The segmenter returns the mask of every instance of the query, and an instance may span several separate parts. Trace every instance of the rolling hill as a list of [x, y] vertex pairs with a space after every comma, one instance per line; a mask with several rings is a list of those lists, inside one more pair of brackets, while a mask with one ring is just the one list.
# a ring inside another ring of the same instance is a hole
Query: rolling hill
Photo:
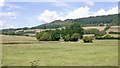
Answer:
[[118, 14], [113, 14], [115, 15], [109, 15], [97, 16], [93, 16], [86, 18], [70, 19], [67, 19], [63, 21], [61, 20], [56, 20], [52, 22], [45, 24], [40, 25], [33, 27], [30, 28], [33, 29], [47, 29], [60, 28], [64, 26], [69, 25], [73, 23], [80, 23], [82, 27], [83, 26], [89, 26], [87, 27], [93, 26], [91, 27], [98, 26], [103, 26], [105, 24], [109, 24], [116, 25], [120, 24], [118, 22]]

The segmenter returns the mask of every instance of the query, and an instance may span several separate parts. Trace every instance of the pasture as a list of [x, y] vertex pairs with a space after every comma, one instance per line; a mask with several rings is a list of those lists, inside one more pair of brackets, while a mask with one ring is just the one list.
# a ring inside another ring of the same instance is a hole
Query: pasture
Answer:
[[34, 37], [27, 37], [21, 36], [23, 37], [15, 36], [2, 36], [2, 58], [3, 56], [2, 61], [4, 66], [31, 66], [31, 62], [36, 61], [36, 65], [41, 66], [118, 66], [118, 40], [94, 40], [94, 43], [83, 43], [83, 41], [81, 40], [78, 42], [50, 42], [52, 41], [46, 42], [41, 42], [37, 41]]

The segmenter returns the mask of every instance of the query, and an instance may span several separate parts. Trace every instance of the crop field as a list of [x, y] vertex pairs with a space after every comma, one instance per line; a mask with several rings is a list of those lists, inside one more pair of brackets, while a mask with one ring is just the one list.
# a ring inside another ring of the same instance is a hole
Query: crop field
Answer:
[[78, 42], [65, 42], [61, 41], [57, 42], [56, 41], [54, 42], [48, 41], [50, 42], [41, 42], [37, 41], [34, 37], [29, 37], [21, 36], [23, 37], [15, 36], [4, 36], [6, 35], [2, 36], [2, 61], [4, 66], [31, 66], [31, 62], [32, 62], [39, 66], [118, 66], [118, 40], [94, 40], [94, 42], [92, 43], [83, 43], [83, 41], [81, 40]]

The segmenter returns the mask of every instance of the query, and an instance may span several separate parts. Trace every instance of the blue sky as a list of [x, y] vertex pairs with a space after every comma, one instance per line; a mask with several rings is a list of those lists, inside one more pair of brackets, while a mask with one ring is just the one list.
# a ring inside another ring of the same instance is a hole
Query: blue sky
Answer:
[[2, 11], [0, 11], [0, 18], [1, 16], [0, 23], [1, 24], [0, 27], [3, 28], [12, 28], [29, 27], [36, 26], [41, 24], [48, 23], [52, 21], [60, 19], [60, 20], [71, 19], [81, 18], [85, 17], [101, 15], [116, 14], [118, 13], [118, 3], [116, 2], [94, 2], [91, 0], [86, 1], [88, 2], [5, 2], [4, 5], [0, 5], [0, 8], [2, 8]]

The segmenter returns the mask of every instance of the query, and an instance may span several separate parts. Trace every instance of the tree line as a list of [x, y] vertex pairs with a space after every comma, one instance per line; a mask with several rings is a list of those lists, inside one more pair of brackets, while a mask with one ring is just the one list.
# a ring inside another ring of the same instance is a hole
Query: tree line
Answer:
[[97, 30], [99, 29], [87, 29], [85, 30], [82, 28], [80, 23], [74, 23], [74, 24], [66, 26], [66, 29], [64, 29], [58, 30], [60, 29], [53, 30], [49, 30], [37, 33], [36, 36], [36, 38], [40, 41], [60, 41], [58, 40], [63, 39], [65, 41], [71, 41], [75, 42], [79, 40], [80, 39], [82, 39], [84, 34], [95, 34], [96, 38], [98, 36], [102, 36], [106, 34], [106, 32], [102, 31]]

